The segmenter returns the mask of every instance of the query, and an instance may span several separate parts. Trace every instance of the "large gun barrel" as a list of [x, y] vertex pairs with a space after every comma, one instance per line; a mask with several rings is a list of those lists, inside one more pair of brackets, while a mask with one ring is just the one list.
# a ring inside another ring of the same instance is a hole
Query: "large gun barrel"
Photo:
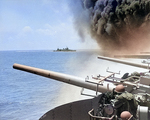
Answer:
[[113, 87], [111, 86], [109, 86], [109, 84], [106, 86], [104, 86], [93, 84], [86, 82], [85, 81], [83, 78], [78, 77], [70, 75], [68, 75], [60, 73], [47, 70], [37, 68], [23, 65], [15, 63], [13, 66], [13, 68], [24, 71], [28, 72], [42, 76], [53, 79], [63, 82], [74, 85], [79, 87], [83, 87], [88, 89], [100, 92], [112, 91], [113, 89]]
[[112, 58], [100, 56], [97, 57], [100, 59], [106, 60], [110, 61], [124, 64], [133, 66], [142, 68], [147, 69], [149, 69], [149, 66], [147, 65], [142, 64], [138, 63], [135, 63], [123, 60]]

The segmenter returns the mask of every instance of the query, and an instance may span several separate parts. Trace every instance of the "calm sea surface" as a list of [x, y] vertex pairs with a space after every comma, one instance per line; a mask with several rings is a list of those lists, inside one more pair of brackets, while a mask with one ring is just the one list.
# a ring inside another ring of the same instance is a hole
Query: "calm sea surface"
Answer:
[[57, 106], [68, 102], [77, 100], [82, 99], [80, 95], [80, 88], [71, 86], [60, 82], [39, 76], [21, 71], [13, 69], [12, 67], [14, 63], [17, 63], [35, 67], [49, 70], [63, 73], [77, 76], [85, 78], [88, 75], [94, 74], [98, 74], [106, 71], [107, 67], [111, 67], [111, 69], [117, 71], [121, 70], [125, 72], [140, 70], [129, 66], [129, 67], [119, 64], [115, 63], [111, 64], [107, 61], [99, 60], [97, 58], [98, 53], [92, 52], [63, 52], [41, 51], [0, 51], [0, 120], [38, 120], [44, 113]]

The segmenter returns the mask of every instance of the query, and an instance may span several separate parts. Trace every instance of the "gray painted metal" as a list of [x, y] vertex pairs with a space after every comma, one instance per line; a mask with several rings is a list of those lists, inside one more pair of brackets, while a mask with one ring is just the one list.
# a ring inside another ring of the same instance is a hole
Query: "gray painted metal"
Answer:
[[95, 110], [96, 110], [98, 106], [98, 102], [101, 96], [101, 95], [92, 99], [83, 100], [74, 102], [59, 106], [49, 111], [42, 116], [39, 120], [91, 120], [91, 119], [88, 113], [91, 109], [95, 108]]
[[136, 63], [123, 60], [112, 58], [100, 56], [97, 57], [100, 59], [106, 60], [110, 61], [124, 64], [133, 66], [147, 69], [149, 68], [148, 65], [141, 64], [137, 63], [139, 64]]
[[53, 79], [63, 82], [74, 85], [79, 87], [83, 87], [88, 89], [96, 91], [96, 88], [98, 92], [102, 92], [111, 91], [113, 90], [113, 86], [103, 86], [99, 85], [97, 89], [97, 85], [86, 82], [85, 81], [83, 78], [78, 77], [64, 74], [60, 73], [47, 70], [37, 68], [23, 65], [19, 64], [16, 64], [16, 62], [13, 66], [13, 68], [24, 71], [28, 72], [42, 76]]

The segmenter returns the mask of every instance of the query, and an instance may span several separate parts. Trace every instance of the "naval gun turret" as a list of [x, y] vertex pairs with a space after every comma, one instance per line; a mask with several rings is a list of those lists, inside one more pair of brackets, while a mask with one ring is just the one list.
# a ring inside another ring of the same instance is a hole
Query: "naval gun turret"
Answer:
[[[88, 89], [93, 90], [96, 92], [94, 98], [90, 99], [82, 100], [74, 102], [59, 106], [49, 111], [42, 116], [39, 120], [144, 120], [142, 119], [149, 120], [150, 118], [150, 75], [149, 71], [145, 73], [134, 73], [130, 75], [126, 73], [120, 78], [115, 77], [116, 73], [112, 72], [107, 76], [103, 76], [99, 75], [95, 77], [92, 76], [91, 78], [88, 77], [85, 79], [74, 76], [51, 71], [28, 66], [14, 63], [13, 68], [20, 70], [21, 70], [42, 76], [53, 79], [70, 84], [74, 85], [79, 87]], [[147, 66], [142, 67], [144, 66], [137, 64], [133, 66], [145, 68], [147, 69]], [[133, 64], [129, 62], [121, 61], [121, 63], [130, 64], [128, 65], [133, 65]], [[105, 59], [107, 57], [97, 57], [100, 59]], [[82, 88], [82, 90], [81, 94], [84, 94]], [[110, 59], [108, 58], [107, 58], [108, 61]], [[115, 59], [109, 58], [113, 60]], [[109, 72], [111, 71], [106, 70]], [[119, 61], [114, 61], [117, 62]]]

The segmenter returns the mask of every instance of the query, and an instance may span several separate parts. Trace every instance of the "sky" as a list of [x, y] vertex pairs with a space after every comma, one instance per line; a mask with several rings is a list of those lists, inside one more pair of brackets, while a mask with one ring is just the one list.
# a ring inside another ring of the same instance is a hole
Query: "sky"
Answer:
[[77, 31], [75, 29], [74, 20], [74, 16], [69, 6], [70, 6], [71, 2], [68, 3], [69, 0], [56, 0], [0, 0], [0, 51], [11, 50], [52, 50], [54, 49], [68, 47], [72, 49], [86, 49], [97, 48], [97, 44], [93, 41], [91, 37], [87, 35], [86, 39], [90, 39], [86, 41], [85, 41], [79, 36]]

